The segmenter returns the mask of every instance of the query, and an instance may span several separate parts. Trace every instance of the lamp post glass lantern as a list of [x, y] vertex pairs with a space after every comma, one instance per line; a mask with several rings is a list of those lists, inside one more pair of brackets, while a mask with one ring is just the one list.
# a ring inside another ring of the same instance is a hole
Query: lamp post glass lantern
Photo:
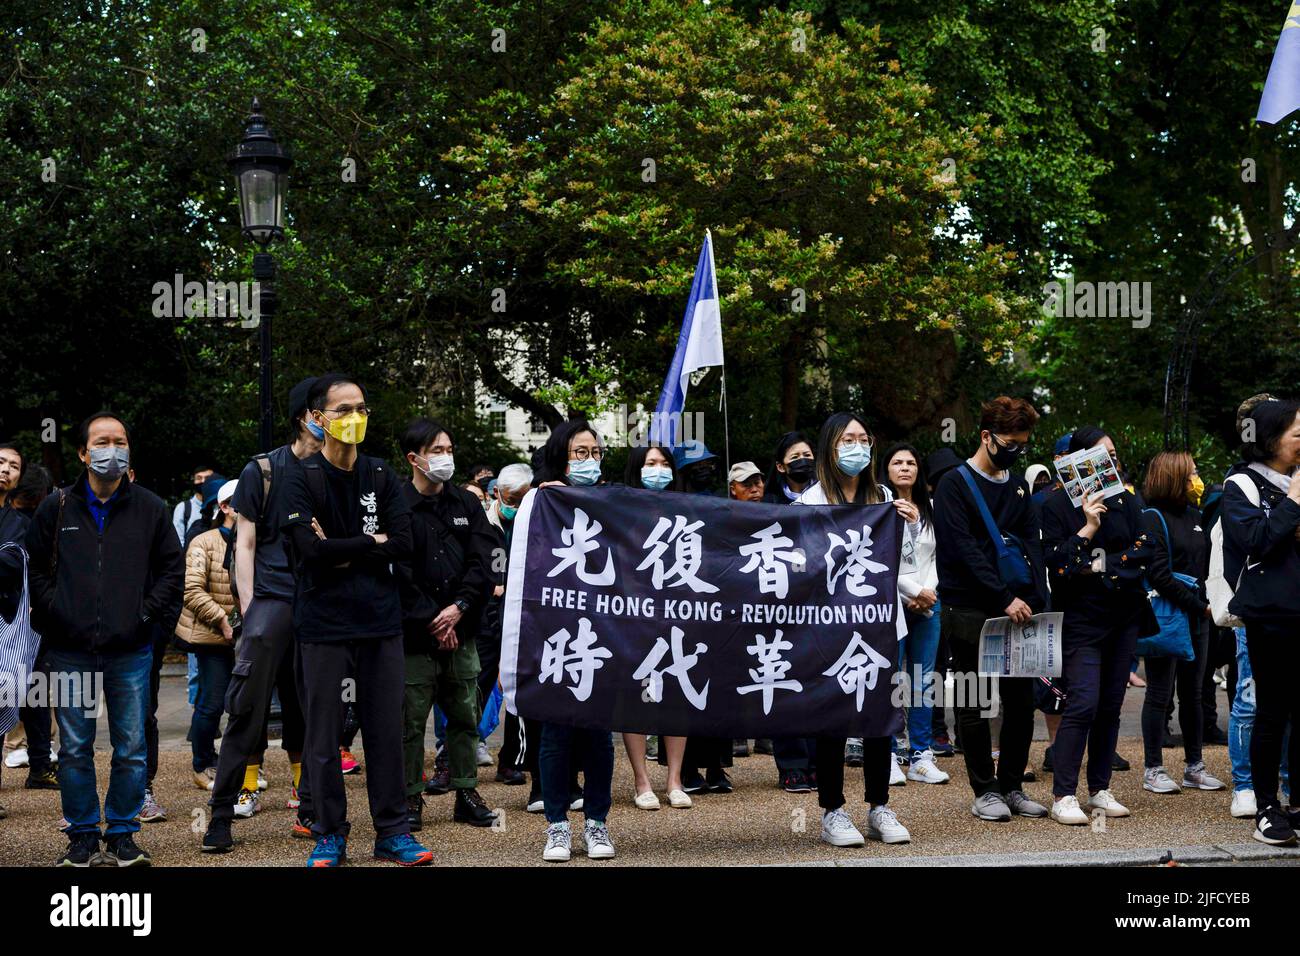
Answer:
[[261, 109], [259, 100], [254, 97], [251, 114], [245, 119], [244, 137], [226, 159], [235, 174], [239, 195], [239, 208], [242, 232], [257, 243], [261, 249], [254, 255], [253, 268], [256, 284], [260, 355], [260, 451], [271, 451], [273, 443], [271, 323], [277, 303], [274, 287], [275, 264], [266, 247], [273, 238], [284, 238], [283, 219], [285, 198], [292, 158], [274, 138]]

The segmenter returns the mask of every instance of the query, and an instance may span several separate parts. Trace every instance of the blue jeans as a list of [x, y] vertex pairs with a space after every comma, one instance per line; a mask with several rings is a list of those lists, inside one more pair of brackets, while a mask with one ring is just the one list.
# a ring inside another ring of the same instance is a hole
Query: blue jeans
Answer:
[[[1247, 650], [1245, 628], [1238, 627], [1233, 629], [1236, 639], [1236, 658], [1238, 670], [1238, 679], [1229, 716], [1228, 747], [1232, 773], [1232, 787], [1234, 791], [1249, 790], [1253, 789], [1250, 759], [1250, 745], [1255, 715], [1255, 694], [1253, 676]], [[1281, 757], [1281, 785], [1284, 793], [1289, 797], [1290, 793], [1287, 743], [1284, 741]]]
[[[933, 699], [937, 691], [936, 658], [940, 635], [940, 602], [935, 602], [931, 618], [905, 611], [908, 633], [899, 646], [899, 668], [907, 673], [909, 692], [907, 699], [907, 725], [910, 751], [914, 754], [930, 749], [932, 742]], [[893, 740], [893, 747], [897, 751], [897, 740]]]
[[58, 776], [64, 816], [69, 823], [68, 835], [99, 832], [100, 810], [94, 759], [97, 711], [101, 699], [94, 684], [95, 675], [102, 675], [102, 699], [107, 712], [112, 752], [110, 776], [104, 807], [107, 836], [137, 832], [141, 826], [134, 820], [142, 808], [147, 781], [145, 722], [150, 700], [150, 675], [153, 658], [152, 646], [117, 654], [96, 654], [80, 651], [51, 650], [47, 657], [58, 698], [54, 702], [60, 737]]
[[195, 705], [199, 689], [198, 685], [199, 679], [199, 665], [197, 660], [198, 654], [189, 652], [187, 664], [187, 694], [188, 702], [191, 706]]
[[[612, 780], [614, 761], [614, 751], [611, 732], [606, 730], [593, 730], [546, 722], [542, 726], [539, 754], [540, 775], [545, 815], [548, 824], [565, 821], [571, 799], [570, 788], [572, 769], [582, 769], [584, 779], [584, 814], [587, 820], [605, 822], [612, 803]], [[577, 767], [571, 768], [571, 756]]]
[[216, 647], [192, 654], [191, 657], [197, 660], [198, 676], [198, 691], [195, 699], [189, 737], [191, 742], [193, 770], [197, 773], [217, 766], [217, 755], [214, 744], [234, 666], [234, 648]]

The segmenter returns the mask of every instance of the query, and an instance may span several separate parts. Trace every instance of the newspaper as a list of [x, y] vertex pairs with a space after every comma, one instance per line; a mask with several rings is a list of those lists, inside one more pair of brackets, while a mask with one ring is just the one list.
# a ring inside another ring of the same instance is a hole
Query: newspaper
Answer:
[[1107, 498], [1123, 493], [1126, 489], [1105, 447], [1097, 446], [1066, 455], [1054, 462], [1058, 477], [1074, 507], [1081, 507], [1085, 497], [1100, 492]]
[[1062, 673], [1062, 648], [1061, 637], [1063, 614], [1058, 611], [1033, 615], [1025, 625], [1013, 625], [1009, 617], [992, 618], [986, 621], [980, 633], [978, 673], [982, 676], [1032, 677], [1060, 677]]

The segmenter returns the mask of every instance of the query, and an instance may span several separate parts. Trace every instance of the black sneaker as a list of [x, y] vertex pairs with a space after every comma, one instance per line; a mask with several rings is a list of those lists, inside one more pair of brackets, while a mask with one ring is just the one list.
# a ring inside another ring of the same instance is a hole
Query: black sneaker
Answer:
[[683, 790], [688, 794], [694, 794], [707, 792], [708, 787], [703, 777], [697, 773], [689, 777], [683, 779]]
[[1129, 771], [1131, 767], [1130, 763], [1115, 751], [1112, 760], [1112, 771]]
[[527, 783], [526, 775], [521, 771], [512, 767], [503, 767], [498, 769], [494, 777], [495, 782], [510, 786], [521, 785]]
[[1296, 843], [1296, 834], [1286, 813], [1279, 806], [1269, 806], [1256, 813], [1256, 829], [1253, 834], [1254, 840], [1271, 845], [1292, 845]]
[[809, 784], [806, 774], [801, 770], [791, 770], [781, 774], [780, 787], [788, 793], [807, 793], [812, 792], [812, 788]]
[[734, 788], [729, 777], [725, 771], [719, 770], [717, 775], [710, 774], [706, 780], [706, 786], [709, 793], [728, 794], [733, 792]]
[[100, 855], [101, 862], [119, 867], [142, 866], [151, 866], [151, 859], [148, 853], [137, 846], [131, 834], [125, 833], [106, 837], [106, 848]]
[[807, 771], [806, 778], [808, 783], [812, 791], [818, 791], [818, 784], [817, 773], [815, 769]]
[[497, 821], [497, 816], [487, 805], [475, 788], [461, 788], [456, 791], [455, 805], [453, 813], [453, 821], [480, 827], [491, 827]]
[[204, 836], [200, 848], [201, 852], [214, 853], [223, 853], [228, 852], [232, 849], [234, 844], [230, 819], [214, 819], [210, 823]]
[[69, 837], [69, 844], [67, 849], [55, 866], [61, 867], [88, 867], [100, 857], [99, 844], [100, 837], [98, 832], [89, 832], [76, 834]]
[[422, 816], [424, 807], [423, 798], [421, 794], [406, 797], [406, 820], [410, 827], [411, 832], [417, 832], [422, 830]]
[[25, 789], [38, 790], [59, 790], [59, 784], [56, 772], [50, 766], [40, 770], [30, 771], [25, 782]]
[[1054, 774], [1053, 753], [1053, 746], [1049, 745], [1045, 751], [1042, 766], [1043, 773]]
[[431, 795], [444, 795], [451, 791], [449, 766], [435, 766], [433, 776], [429, 778], [425, 785], [424, 792]]

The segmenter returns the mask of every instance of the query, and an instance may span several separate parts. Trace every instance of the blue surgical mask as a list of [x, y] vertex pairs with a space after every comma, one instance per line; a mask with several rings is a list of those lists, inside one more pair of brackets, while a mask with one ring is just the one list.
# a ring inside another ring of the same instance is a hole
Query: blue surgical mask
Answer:
[[856, 476], [869, 466], [871, 459], [871, 447], [856, 443], [850, 444], [841, 444], [838, 449], [838, 466], [842, 472], [851, 477]]
[[663, 490], [672, 481], [672, 472], [670, 468], [663, 466], [644, 466], [640, 473], [642, 483], [645, 488], [651, 490]]
[[515, 517], [517, 513], [517, 506], [510, 506], [502, 503], [499, 510], [502, 518], [507, 521], [512, 521]]
[[118, 446], [105, 446], [88, 449], [88, 468], [98, 476], [110, 481], [117, 479], [127, 472], [129, 465], [129, 448]]
[[304, 424], [310, 434], [317, 440], [323, 442], [325, 437], [324, 429], [310, 419], [305, 419]]
[[583, 460], [569, 460], [568, 478], [573, 485], [584, 486], [592, 486], [600, 479], [601, 467], [599, 462], [590, 458]]

